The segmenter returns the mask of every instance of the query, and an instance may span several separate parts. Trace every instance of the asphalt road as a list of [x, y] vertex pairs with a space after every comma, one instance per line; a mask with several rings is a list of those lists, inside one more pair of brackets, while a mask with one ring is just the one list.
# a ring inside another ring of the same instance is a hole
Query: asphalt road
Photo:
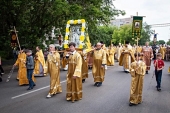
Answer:
[[130, 107], [129, 102], [130, 88], [131, 78], [130, 74], [123, 73], [123, 68], [117, 65], [108, 68], [106, 72], [105, 80], [102, 87], [97, 87], [93, 86], [94, 82], [92, 77], [91, 70], [89, 70], [89, 77], [83, 85], [83, 96], [82, 100], [73, 103], [66, 101], [66, 71], [61, 71], [61, 80], [62, 88], [63, 92], [54, 96], [50, 99], [46, 99], [46, 95], [48, 94], [49, 88], [49, 76], [45, 77], [36, 77], [36, 86], [32, 91], [27, 91], [28, 86], [19, 86], [16, 78], [17, 72], [14, 73], [10, 81], [7, 84], [4, 79], [6, 79], [8, 73], [2, 77], [4, 81], [0, 83], [0, 113], [170, 113], [170, 76], [167, 71], [169, 66], [170, 62], [165, 63], [166, 66], [163, 72], [162, 83], [162, 91], [158, 92], [155, 87], [156, 85], [155, 77], [152, 79], [153, 73], [153, 65], [150, 72], [145, 76], [143, 92], [143, 103], [139, 105]]

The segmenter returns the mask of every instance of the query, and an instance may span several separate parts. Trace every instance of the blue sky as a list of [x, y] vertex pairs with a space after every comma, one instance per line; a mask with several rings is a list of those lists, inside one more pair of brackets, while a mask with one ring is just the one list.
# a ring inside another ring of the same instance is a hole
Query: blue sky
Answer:
[[[116, 8], [121, 10], [125, 10], [126, 14], [125, 16], [120, 16], [116, 18], [126, 18], [132, 16], [136, 16], [136, 12], [138, 12], [138, 15], [141, 16], [146, 16], [143, 21], [150, 25], [155, 24], [157, 24], [170, 23], [170, 0], [115, 0], [113, 2]], [[170, 40], [170, 26], [166, 27], [153, 27], [152, 29], [156, 31], [157, 34], [158, 32], [158, 40], [163, 40], [168, 41], [169, 38]], [[153, 36], [152, 35], [151, 40], [153, 39]]]

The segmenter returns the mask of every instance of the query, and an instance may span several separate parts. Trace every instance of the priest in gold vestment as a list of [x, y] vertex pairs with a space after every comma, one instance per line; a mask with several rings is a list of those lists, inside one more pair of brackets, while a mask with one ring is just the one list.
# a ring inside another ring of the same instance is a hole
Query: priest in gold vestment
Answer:
[[27, 77], [27, 73], [26, 64], [25, 65], [26, 61], [26, 55], [24, 51], [24, 49], [25, 48], [21, 47], [21, 51], [20, 51], [17, 59], [14, 65], [15, 66], [19, 66], [17, 78], [18, 81], [19, 79], [19, 85], [25, 85], [29, 84]]
[[114, 65], [114, 60], [115, 48], [113, 47], [113, 43], [109, 48], [108, 51], [110, 62], [107, 62], [107, 65], [112, 66]]
[[36, 51], [34, 62], [35, 60], [35, 66], [33, 74], [34, 72], [34, 76], [44, 76], [44, 72], [45, 62], [44, 56], [42, 51], [43, 50], [39, 48], [41, 47], [37, 46], [36, 49], [37, 53]]
[[117, 45], [116, 54], [116, 58], [119, 63], [119, 61], [120, 58], [122, 47], [120, 42], [118, 47]]
[[50, 51], [47, 57], [47, 59], [44, 73], [47, 73], [45, 74], [49, 73], [50, 77], [50, 88], [49, 92], [47, 96], [47, 98], [49, 98], [58, 93], [61, 93], [62, 91], [60, 80], [60, 55], [55, 49], [55, 45], [52, 44], [50, 45], [49, 46]]
[[160, 53], [162, 54], [162, 58], [164, 61], [165, 55], [165, 49], [163, 45], [163, 43], [160, 47]]
[[80, 54], [75, 50], [76, 44], [72, 42], [69, 45], [69, 46], [70, 51], [66, 57], [68, 60], [68, 65], [67, 80], [67, 87], [66, 100], [69, 101], [75, 102], [77, 99], [77, 101], [82, 99], [82, 58]]
[[99, 87], [102, 85], [102, 84], [104, 80], [105, 74], [105, 66], [107, 62], [106, 59], [106, 53], [101, 47], [101, 43], [97, 43], [96, 47], [96, 51], [95, 49], [92, 54], [93, 60], [93, 65], [92, 72], [95, 84], [93, 85]]
[[122, 66], [123, 66], [125, 72], [128, 73], [129, 73], [130, 65], [135, 59], [134, 60], [134, 55], [131, 48], [129, 48], [130, 46], [129, 47], [129, 42], [127, 41], [124, 43], [126, 44], [124, 48], [123, 46], [123, 49], [121, 51], [121, 55], [119, 61], [119, 65]]
[[146, 64], [142, 61], [140, 59], [140, 54], [136, 55], [138, 54], [135, 54], [136, 61], [132, 62], [131, 65], [130, 71], [131, 77], [131, 84], [130, 93], [130, 97], [129, 102], [130, 100], [129, 106], [131, 106], [139, 104], [142, 102], [142, 98], [143, 84], [144, 77], [146, 70]]

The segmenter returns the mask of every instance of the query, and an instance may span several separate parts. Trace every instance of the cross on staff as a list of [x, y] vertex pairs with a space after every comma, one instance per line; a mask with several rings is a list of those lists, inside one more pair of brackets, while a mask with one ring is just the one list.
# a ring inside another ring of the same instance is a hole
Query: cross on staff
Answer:
[[18, 32], [15, 27], [14, 25], [14, 29], [10, 31], [13, 32], [14, 32], [17, 40], [17, 42], [20, 50], [21, 52], [21, 48], [20, 44], [17, 32]]
[[[137, 16], [133, 16], [133, 21], [132, 30], [132, 34], [134, 38], [131, 39], [134, 40], [135, 40], [137, 44], [137, 48], [138, 47], [138, 43], [140, 39], [141, 32], [142, 28], [142, 25], [143, 17], [147, 17], [145, 16], [138, 16], [138, 12], [137, 11]], [[138, 52], [136, 47], [137, 55], [138, 58]]]

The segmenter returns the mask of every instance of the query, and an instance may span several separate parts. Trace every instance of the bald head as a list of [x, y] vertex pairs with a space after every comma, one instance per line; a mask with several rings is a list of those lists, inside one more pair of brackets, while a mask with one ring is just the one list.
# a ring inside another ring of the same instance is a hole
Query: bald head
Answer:
[[50, 44], [49, 47], [50, 52], [53, 51], [55, 51], [55, 45], [54, 44]]
[[102, 44], [99, 42], [96, 44], [96, 48], [98, 49], [101, 49]]
[[149, 42], [147, 42], [146, 41], [145, 46], [149, 46]]
[[98, 45], [102, 45], [99, 41], [97, 44]]

